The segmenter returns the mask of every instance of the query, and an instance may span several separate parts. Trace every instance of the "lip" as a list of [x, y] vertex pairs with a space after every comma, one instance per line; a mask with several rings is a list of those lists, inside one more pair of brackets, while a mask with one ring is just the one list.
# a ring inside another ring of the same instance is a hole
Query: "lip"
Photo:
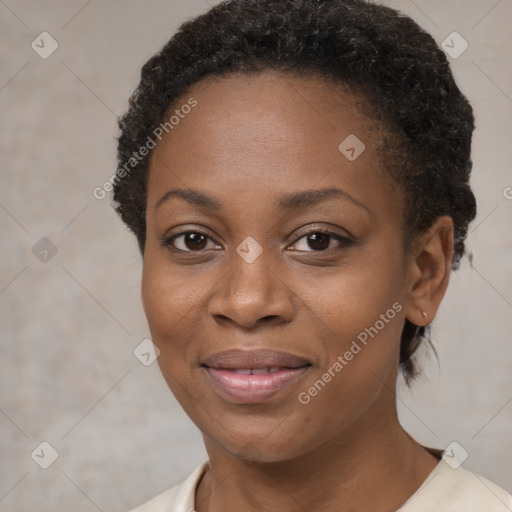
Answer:
[[265, 349], [247, 351], [237, 349], [220, 352], [206, 357], [201, 365], [205, 370], [214, 389], [230, 401], [237, 403], [256, 403], [264, 401], [296, 383], [311, 368], [311, 363], [304, 358], [290, 353]]

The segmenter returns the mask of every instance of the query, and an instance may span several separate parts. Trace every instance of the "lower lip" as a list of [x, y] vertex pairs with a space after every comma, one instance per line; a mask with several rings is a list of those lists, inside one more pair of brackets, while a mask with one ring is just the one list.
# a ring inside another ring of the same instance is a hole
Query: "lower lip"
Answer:
[[234, 402], [241, 403], [254, 403], [261, 402], [269, 398], [288, 387], [294, 384], [309, 370], [309, 366], [299, 368], [282, 370], [274, 373], [256, 374], [241, 374], [225, 369], [221, 369], [206, 367], [206, 371], [215, 387], [225, 397]]

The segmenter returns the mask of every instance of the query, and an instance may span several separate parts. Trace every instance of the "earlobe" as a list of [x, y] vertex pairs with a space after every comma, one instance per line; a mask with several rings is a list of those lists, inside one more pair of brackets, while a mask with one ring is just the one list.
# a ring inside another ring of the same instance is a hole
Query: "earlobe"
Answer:
[[434, 224], [424, 233], [418, 236], [414, 242], [410, 261], [408, 291], [409, 289], [409, 299], [406, 314], [408, 320], [418, 326], [425, 326], [432, 322], [446, 291], [448, 285], [454, 251], [453, 228], [453, 222], [450, 217], [444, 216], [438, 218]]

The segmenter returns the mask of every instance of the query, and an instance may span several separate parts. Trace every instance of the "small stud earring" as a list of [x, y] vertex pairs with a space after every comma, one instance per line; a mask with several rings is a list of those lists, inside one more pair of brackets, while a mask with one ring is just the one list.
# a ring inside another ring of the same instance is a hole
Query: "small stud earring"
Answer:
[[428, 313], [424, 311], [423, 310], [422, 314], [424, 318], [427, 318], [428, 317]]

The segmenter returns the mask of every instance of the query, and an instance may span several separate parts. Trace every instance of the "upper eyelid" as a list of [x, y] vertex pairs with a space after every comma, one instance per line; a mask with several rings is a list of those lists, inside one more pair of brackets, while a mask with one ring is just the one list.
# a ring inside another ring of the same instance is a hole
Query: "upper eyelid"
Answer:
[[[195, 233], [200, 234], [204, 236], [215, 243], [215, 244], [219, 245], [221, 244], [208, 234], [200, 230], [189, 229], [182, 231], [173, 234], [169, 236], [163, 236], [162, 243], [169, 246], [172, 245], [172, 241], [181, 236], [191, 233]], [[201, 252], [199, 251], [181, 251], [184, 252]]]
[[[310, 223], [296, 229], [296, 236], [301, 237], [311, 233], [320, 232], [326, 232], [333, 236], [338, 236], [342, 238], [353, 238], [353, 235], [345, 229], [338, 226], [330, 226], [329, 223], [323, 223], [328, 225], [326, 226], [319, 223]], [[199, 233], [214, 239], [216, 235], [212, 236], [207, 232], [212, 230], [199, 224], [198, 223], [199, 228], [195, 228], [192, 224], [189, 228], [186, 224], [181, 231], [168, 235], [164, 235], [164, 239], [167, 239], [184, 234], [191, 233]], [[345, 232], [345, 235], [336, 232], [337, 229]]]
[[[349, 240], [349, 236], [344, 236], [333, 231], [324, 228], [323, 230], [316, 228], [318, 229], [313, 229], [306, 232], [298, 236], [295, 241], [288, 245], [287, 247], [292, 246], [296, 244], [305, 237], [311, 234], [318, 233], [324, 234], [336, 240], [341, 243], [345, 241], [345, 242]], [[326, 251], [306, 251], [309, 252], [316, 252], [320, 253]]]

